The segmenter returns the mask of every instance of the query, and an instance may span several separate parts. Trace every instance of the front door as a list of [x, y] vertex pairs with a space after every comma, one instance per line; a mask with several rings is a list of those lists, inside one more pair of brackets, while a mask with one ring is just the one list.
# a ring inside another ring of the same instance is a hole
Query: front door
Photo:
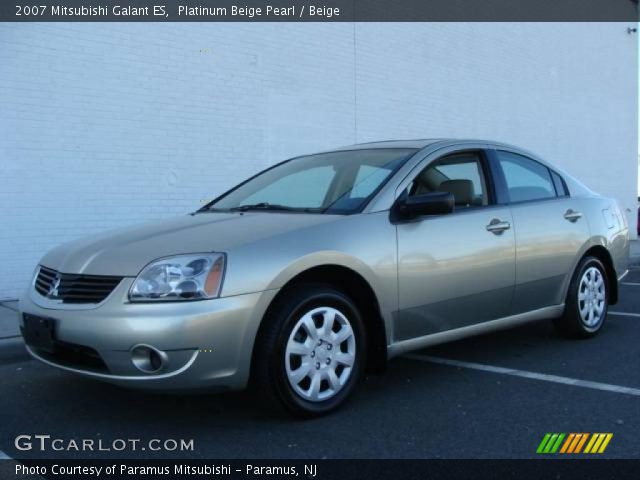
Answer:
[[439, 191], [449, 191], [455, 196], [455, 213], [420, 218], [397, 225], [399, 298], [399, 310], [394, 329], [394, 340], [398, 341], [467, 326], [507, 316], [510, 312], [515, 280], [515, 246], [513, 222], [509, 206], [496, 206], [487, 160], [481, 150], [448, 153], [429, 162], [412, 180], [406, 191], [410, 195]]

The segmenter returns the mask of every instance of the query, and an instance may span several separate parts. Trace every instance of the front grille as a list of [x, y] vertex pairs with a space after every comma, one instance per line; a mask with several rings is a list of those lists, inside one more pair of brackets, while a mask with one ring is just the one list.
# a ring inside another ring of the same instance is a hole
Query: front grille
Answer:
[[39, 294], [48, 298], [61, 301], [64, 303], [101, 303], [112, 292], [122, 279], [122, 277], [73, 274], [62, 273], [41, 265], [34, 285], [36, 290]]

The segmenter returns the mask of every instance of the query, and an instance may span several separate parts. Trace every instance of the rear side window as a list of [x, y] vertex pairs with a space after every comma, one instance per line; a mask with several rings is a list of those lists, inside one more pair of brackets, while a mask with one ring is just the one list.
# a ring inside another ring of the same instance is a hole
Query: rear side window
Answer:
[[538, 200], [556, 197], [556, 188], [549, 169], [540, 163], [521, 155], [503, 151], [497, 151], [498, 160], [504, 173], [510, 200], [510, 202], [517, 202]]
[[551, 172], [552, 179], [556, 190], [557, 195], [560, 197], [568, 196], [570, 194], [569, 193], [563, 180], [558, 174], [552, 171]]

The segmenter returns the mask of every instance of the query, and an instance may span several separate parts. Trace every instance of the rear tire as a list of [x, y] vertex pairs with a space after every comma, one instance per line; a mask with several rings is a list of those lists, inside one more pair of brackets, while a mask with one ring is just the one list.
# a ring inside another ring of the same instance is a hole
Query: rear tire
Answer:
[[554, 322], [557, 329], [562, 335], [573, 338], [589, 338], [594, 336], [602, 329], [607, 315], [609, 295], [609, 285], [605, 267], [598, 258], [591, 256], [586, 256], [580, 263], [576, 269], [568, 289], [564, 314]]
[[266, 316], [256, 341], [252, 370], [252, 384], [269, 404], [279, 404], [295, 415], [305, 417], [324, 415], [342, 405], [352, 392], [361, 376], [365, 362], [366, 346], [365, 331], [360, 313], [354, 302], [343, 293], [327, 285], [319, 284], [305, 284], [294, 288], [281, 297]]

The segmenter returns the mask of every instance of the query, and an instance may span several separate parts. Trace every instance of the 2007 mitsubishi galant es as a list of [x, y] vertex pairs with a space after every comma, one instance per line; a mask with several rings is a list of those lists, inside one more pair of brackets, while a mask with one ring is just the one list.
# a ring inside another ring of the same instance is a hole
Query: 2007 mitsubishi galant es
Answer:
[[604, 325], [608, 305], [617, 303], [619, 279], [625, 274], [629, 249], [628, 224], [616, 201], [598, 195], [561, 170], [523, 150], [496, 142], [453, 140], [373, 142], [288, 160], [259, 173], [191, 214], [87, 238], [56, 248], [45, 255], [20, 303], [22, 331], [31, 354], [43, 362], [76, 373], [126, 386], [160, 390], [237, 389], [252, 385], [265, 398], [284, 405], [294, 413], [307, 416], [325, 413], [344, 403], [365, 371], [380, 371], [388, 359], [408, 351], [534, 320], [551, 319], [562, 334], [581, 338], [594, 336]]

